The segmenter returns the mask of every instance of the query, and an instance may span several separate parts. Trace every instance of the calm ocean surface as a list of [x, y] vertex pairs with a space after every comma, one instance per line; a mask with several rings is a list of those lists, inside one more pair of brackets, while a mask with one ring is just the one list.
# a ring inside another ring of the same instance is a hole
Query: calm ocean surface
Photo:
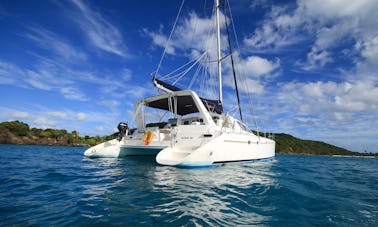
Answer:
[[244, 164], [234, 164], [202, 169], [182, 169], [157, 165], [152, 157], [138, 157], [119, 159], [90, 159], [83, 157], [84, 147], [60, 147], [13, 145], [0, 145], [0, 226], [13, 226], [44, 225], [51, 226], [107, 226], [112, 225], [133, 226], [137, 225], [180, 226], [228, 226], [243, 225], [274, 226], [378, 226], [378, 159], [374, 158], [277, 155], [275, 161]]

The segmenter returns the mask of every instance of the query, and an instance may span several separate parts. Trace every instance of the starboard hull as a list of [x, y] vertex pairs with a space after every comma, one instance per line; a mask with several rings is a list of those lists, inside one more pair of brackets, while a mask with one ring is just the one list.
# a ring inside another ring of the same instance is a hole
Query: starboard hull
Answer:
[[272, 159], [275, 155], [275, 142], [265, 138], [257, 138], [257, 140], [253, 141], [247, 136], [225, 135], [220, 136], [199, 147], [187, 146], [180, 146], [170, 147], [163, 150], [157, 155], [156, 160], [159, 164], [181, 167], [187, 167], [191, 168], [196, 167], [203, 167], [233, 162], [246, 162], [258, 160]]

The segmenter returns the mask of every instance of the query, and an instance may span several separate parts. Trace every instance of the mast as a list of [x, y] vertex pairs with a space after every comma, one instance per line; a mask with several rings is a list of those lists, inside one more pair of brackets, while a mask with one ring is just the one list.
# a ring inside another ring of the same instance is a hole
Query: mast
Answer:
[[214, 0], [215, 4], [216, 16], [216, 23], [217, 41], [217, 60], [218, 76], [218, 80], [219, 96], [219, 100], [222, 104], [223, 103], [222, 86], [222, 72], [221, 57], [220, 38], [220, 24], [219, 5], [219, 0]]

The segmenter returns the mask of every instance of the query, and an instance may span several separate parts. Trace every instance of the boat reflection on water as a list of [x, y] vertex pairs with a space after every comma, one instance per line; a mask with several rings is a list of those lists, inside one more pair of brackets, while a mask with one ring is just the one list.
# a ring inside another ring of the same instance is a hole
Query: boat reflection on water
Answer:
[[158, 166], [154, 174], [154, 191], [158, 191], [164, 193], [157, 206], [151, 212], [172, 214], [173, 219], [171, 221], [183, 224], [189, 221], [196, 225], [213, 224], [220, 225], [259, 224], [269, 222], [270, 217], [269, 213], [275, 209], [274, 204], [268, 204], [264, 202], [267, 198], [273, 187], [279, 187], [274, 175], [270, 170], [274, 162], [256, 162], [245, 164], [226, 164], [228, 165], [207, 169], [180, 169], [162, 166]]
[[273, 183], [273, 173], [269, 171], [275, 161], [271, 161], [269, 162], [257, 162], [228, 164], [221, 166], [213, 167], [208, 169], [204, 168], [196, 169], [178, 169], [162, 166], [157, 166], [154, 175], [156, 185], [163, 185], [167, 186], [174, 185], [176, 186], [181, 183], [185, 184], [195, 183], [195, 185], [217, 185], [215, 186], [228, 185], [240, 188], [249, 187], [253, 184], [262, 184], [269, 185]]
[[153, 158], [137, 157], [124, 159], [85, 159], [84, 168], [90, 169], [91, 175], [86, 177], [83, 187], [82, 196], [78, 205], [83, 218], [98, 219], [105, 223], [110, 222], [127, 223], [131, 224], [156, 223], [179, 225], [232, 225], [269, 223], [272, 219], [271, 215], [276, 208], [269, 198], [278, 186], [277, 178], [271, 170], [276, 161], [266, 162], [257, 162], [245, 164], [229, 164], [212, 168], [196, 169], [182, 169], [174, 167], [157, 165]]

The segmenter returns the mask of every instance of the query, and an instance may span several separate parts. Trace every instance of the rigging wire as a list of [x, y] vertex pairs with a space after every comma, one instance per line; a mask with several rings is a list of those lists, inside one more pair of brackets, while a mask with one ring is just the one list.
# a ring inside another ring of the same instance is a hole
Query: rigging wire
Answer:
[[[233, 30], [234, 34], [234, 37], [238, 52], [238, 54], [241, 64], [243, 64], [243, 59], [241, 55], [240, 46], [238, 41], [238, 37], [236, 32], [235, 25], [232, 14], [231, 8], [228, 0], [224, 1], [227, 2], [228, 10], [230, 14], [230, 17]], [[244, 86], [246, 90], [248, 95], [248, 99], [250, 110], [250, 111], [252, 115], [253, 122], [256, 128], [257, 134], [259, 137], [259, 130], [256, 118], [254, 112], [254, 110], [252, 100], [251, 93], [247, 84], [246, 82]], [[242, 76], [243, 76], [245, 81], [247, 82], [246, 75], [246, 71], [245, 73], [244, 67], [241, 67], [242, 72]]]
[[158, 77], [163, 80], [167, 80], [172, 79], [177, 77], [177, 75], [176, 74], [172, 76], [172, 74], [176, 73], [177, 72], [185, 67], [191, 63], [197, 60], [198, 59], [194, 59], [190, 61], [183, 65], [179, 67], [173, 71], [163, 76]]
[[[215, 38], [214, 34], [215, 34], [215, 20], [211, 20], [214, 24], [213, 23], [214, 26], [209, 26], [206, 37], [205, 42], [203, 46], [206, 51], [207, 49], [207, 55], [201, 63], [202, 67], [201, 73], [202, 71], [200, 87], [199, 89], [199, 93], [204, 95], [205, 96], [209, 96], [207, 95], [211, 94], [215, 95], [217, 92], [216, 93], [216, 88], [214, 83], [212, 83], [213, 79], [212, 76], [216, 74], [211, 73], [214, 71], [214, 69], [213, 64], [209, 64], [211, 63], [215, 63], [217, 61], [211, 61], [209, 60], [212, 55], [213, 57], [213, 51], [217, 48], [214, 48], [214, 42], [212, 42]], [[213, 7], [212, 9], [212, 13], [210, 17], [210, 18], [214, 18], [215, 16], [215, 11]], [[204, 7], [204, 12], [208, 10], [206, 7], [206, 2], [205, 0]], [[191, 85], [193, 84], [191, 81]]]
[[[189, 89], [191, 89], [195, 81], [199, 78], [200, 81], [199, 92], [208, 94], [211, 93], [215, 94], [216, 92], [215, 78], [214, 74], [215, 68], [210, 58], [211, 58], [213, 50], [211, 47], [211, 41], [214, 37], [215, 26], [211, 26], [208, 30], [207, 38], [203, 46], [197, 50], [201, 50], [204, 46], [206, 51], [197, 58], [192, 60], [169, 73], [161, 77], [161, 79], [168, 80], [174, 80], [173, 85], [179, 81], [197, 65], [198, 65], [189, 84]], [[229, 48], [234, 80], [238, 103], [237, 107], [238, 107], [241, 121], [243, 121], [241, 106], [235, 69], [239, 68], [242, 72], [239, 78], [244, 80], [245, 82], [241, 84], [242, 88], [245, 88], [248, 96], [248, 104], [252, 116], [253, 122], [257, 130], [257, 134], [259, 135], [259, 131], [258, 126], [254, 112], [250, 90], [247, 84], [248, 80], [243, 63], [243, 58], [242, 58], [234, 21], [229, 1], [225, 0], [223, 2], [225, 23], [226, 25]], [[169, 44], [171, 41], [184, 5], [185, 0], [182, 1], [170, 34], [167, 40], [161, 57], [159, 63], [155, 72], [155, 76], [158, 76], [159, 71], [166, 54]], [[239, 58], [241, 64], [234, 64], [234, 56], [231, 45], [229, 27], [226, 13], [228, 10], [230, 18], [237, 51], [237, 58]], [[198, 20], [195, 20], [195, 32], [190, 41], [189, 45], [190, 47], [195, 37], [198, 24]], [[171, 102], [169, 108], [173, 109], [174, 107]], [[211, 17], [212, 19], [215, 15], [214, 9]], [[206, 6], [206, 0], [205, 0], [204, 11]], [[223, 59], [227, 57], [226, 55]]]
[[224, 15], [225, 21], [227, 36], [227, 37], [229, 48], [229, 50], [231, 62], [233, 75], [234, 79], [234, 83], [236, 92], [239, 112], [240, 116], [240, 120], [243, 121], [243, 119], [241, 107], [239, 93], [237, 80], [236, 76], [234, 60], [233, 55], [230, 38], [229, 35], [230, 34], [229, 31], [226, 14], [226, 9]]
[[198, 77], [201, 69], [203, 68], [203, 65], [202, 64], [198, 64], [198, 65], [189, 84], [188, 89], [191, 89], [192, 86]]
[[194, 62], [192, 66], [191, 66], [187, 69], [181, 73], [182, 75], [174, 81], [172, 85], [174, 85], [180, 80], [198, 63], [199, 63], [199, 62], [203, 57], [204, 56], [206, 55], [206, 52], [204, 53]]
[[[158, 74], [167, 51], [168, 46], [171, 41], [177, 26], [179, 18], [182, 14], [182, 10], [185, 0], [183, 0], [181, 4], [180, 8], [168, 39], [165, 46], [163, 53], [156, 71], [154, 72], [155, 76], [162, 80], [169, 81], [173, 81], [173, 85], [180, 81], [185, 75], [189, 73], [189, 71], [193, 69], [196, 64], [203, 68], [203, 70], [198, 69], [193, 73], [192, 78], [188, 87], [192, 87], [194, 83], [194, 79], [199, 78], [197, 77], [202, 77], [204, 83], [200, 86], [199, 93], [203, 93], [203, 91], [209, 92], [211, 90], [215, 91], [215, 87], [207, 86], [211, 83], [205, 83], [209, 80], [212, 81], [211, 74], [205, 75], [210, 72], [205, 68], [211, 68], [212, 66], [207, 65], [205, 60], [201, 59], [206, 59], [205, 55], [209, 55], [208, 51], [211, 44], [211, 38], [214, 32], [215, 28], [214, 26], [209, 26], [206, 37], [204, 45], [200, 49], [204, 48], [205, 50], [200, 56], [190, 61], [171, 72], [163, 76], [159, 76]], [[194, 33], [195, 35], [198, 28], [198, 20], [195, 20]], [[193, 42], [193, 39], [197, 36], [193, 35], [189, 44]], [[213, 11], [211, 18], [215, 17], [214, 16], [215, 12]], [[204, 8], [205, 12], [206, 3], [205, 1]], [[200, 71], [204, 74], [199, 75]]]
[[181, 11], [185, 2], [185, 0], [183, 0], [180, 7], [177, 15], [172, 29], [168, 39], [164, 48], [164, 50], [161, 58], [156, 71], [155, 74], [156, 75], [157, 75], [163, 60], [169, 43], [171, 39], [177, 23], [180, 15], [181, 13]]

